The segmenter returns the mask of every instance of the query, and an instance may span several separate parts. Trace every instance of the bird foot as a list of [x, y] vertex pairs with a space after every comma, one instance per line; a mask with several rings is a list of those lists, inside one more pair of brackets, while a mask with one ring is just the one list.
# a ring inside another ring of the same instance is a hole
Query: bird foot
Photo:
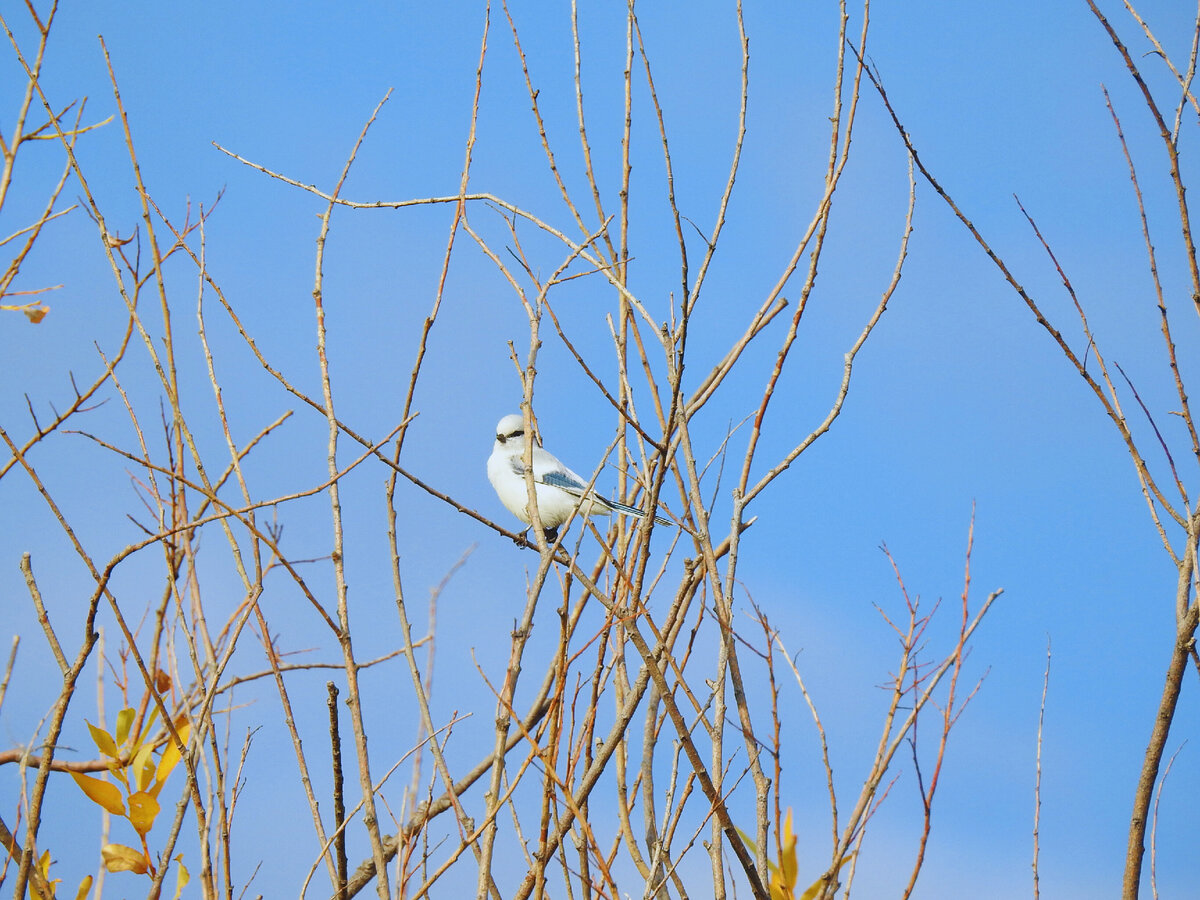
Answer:
[[[537, 549], [536, 542], [529, 539], [530, 529], [528, 529], [513, 537], [513, 542], [519, 547]], [[553, 544], [558, 538], [558, 528], [548, 528], [543, 530], [544, 538], [548, 544]]]

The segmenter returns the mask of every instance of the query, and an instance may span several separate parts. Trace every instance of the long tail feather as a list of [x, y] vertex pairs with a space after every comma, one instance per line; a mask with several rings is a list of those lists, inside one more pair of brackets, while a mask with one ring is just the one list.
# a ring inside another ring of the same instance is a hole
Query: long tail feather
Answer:
[[[647, 514], [645, 511], [616, 501], [605, 498], [601, 498], [605, 504], [612, 510], [641, 518], [645, 518]], [[656, 523], [666, 525], [673, 524], [667, 519], [655, 514], [654, 519]]]

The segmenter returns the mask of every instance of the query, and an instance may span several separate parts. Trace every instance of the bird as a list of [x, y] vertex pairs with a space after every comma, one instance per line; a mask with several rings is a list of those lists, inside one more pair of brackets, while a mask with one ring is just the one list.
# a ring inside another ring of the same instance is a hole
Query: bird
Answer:
[[[587, 487], [589, 483], [567, 467], [535, 439], [532, 448], [532, 460], [538, 513], [547, 541], [556, 540], [559, 526], [568, 520], [577, 507], [582, 516], [608, 515], [613, 512], [646, 518], [646, 511], [605, 498]], [[526, 525], [532, 522], [527, 509], [528, 493], [525, 477], [525, 426], [521, 414], [511, 414], [503, 417], [497, 424], [494, 445], [487, 463], [488, 478], [504, 506]], [[654, 520], [661, 524], [671, 524], [669, 520], [655, 514]]]

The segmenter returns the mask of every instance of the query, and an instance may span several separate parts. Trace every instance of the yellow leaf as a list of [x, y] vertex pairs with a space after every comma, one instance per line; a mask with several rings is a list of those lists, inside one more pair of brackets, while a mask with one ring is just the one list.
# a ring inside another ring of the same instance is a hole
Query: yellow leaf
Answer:
[[134, 708], [125, 708], [118, 713], [115, 739], [118, 746], [124, 743], [128, 737], [130, 728], [136, 714]]
[[93, 881], [93, 877], [90, 874], [83, 879], [77, 892], [75, 900], [86, 900], [87, 895], [91, 888]]
[[174, 896], [174, 900], [179, 900], [182, 890], [190, 882], [190, 876], [182, 861], [182, 854], [178, 854], [175, 859], [179, 866], [177, 874], [177, 884]]
[[[825, 884], [825, 875], [823, 874], [802, 894], [800, 900], [814, 900], [820, 893]], [[837, 864], [834, 870], [835, 877], [840, 872], [841, 868], [856, 855], [853, 851], [842, 858]]]
[[[751, 853], [757, 856], [757, 846], [743, 830], [735, 826], [736, 831]], [[777, 865], [768, 859], [768, 867], [773, 877], [778, 871]]]
[[50, 879], [50, 867], [52, 862], [49, 851], [45, 851], [38, 860], [34, 867], [36, 875], [39, 876], [36, 888], [31, 878], [30, 889], [31, 897], [35, 897], [39, 900], [52, 900], [56, 895], [57, 885], [62, 879]]
[[126, 793], [131, 790], [127, 776], [126, 777], [125, 767], [115, 760], [110, 760], [108, 764], [108, 771], [125, 787]]
[[142, 745], [135, 755], [131, 765], [134, 777], [139, 791], [144, 791], [151, 784], [155, 771], [154, 765], [150, 758], [152, 747], [148, 741]]
[[136, 746], [140, 746], [141, 741], [145, 735], [150, 733], [158, 716], [158, 708], [157, 704], [151, 704], [149, 715], [145, 718], [140, 727], [138, 732], [134, 737], [134, 742]]
[[120, 790], [111, 783], [79, 773], [71, 772], [72, 777], [79, 786], [91, 800], [113, 814], [123, 816], [125, 815], [125, 809]]
[[[164, 782], [179, 762], [181, 757], [176, 744], [173, 738], [169, 738], [158, 763], [155, 788], [153, 792], [156, 795]], [[175, 725], [180, 739], [186, 747], [190, 731], [190, 724], [183, 720]]]
[[28, 307], [22, 310], [32, 324], [39, 324], [51, 308], [44, 305], [42, 306]]
[[108, 844], [102, 847], [101, 853], [106, 869], [110, 872], [131, 871], [137, 874], [145, 874], [148, 870], [148, 860], [141, 852], [127, 846], [118, 844]]
[[147, 793], [140, 791], [129, 796], [129, 820], [137, 832], [143, 837], [151, 828], [160, 810], [160, 806], [155, 798]]
[[119, 752], [117, 746], [112, 737], [107, 731], [88, 722], [87, 724], [93, 740], [102, 754], [114, 758], [119, 757]]
[[798, 864], [796, 848], [797, 838], [793, 831], [792, 818], [792, 811], [789, 806], [786, 814], [783, 831], [783, 840], [781, 844], [781, 855], [778, 862], [781, 878], [789, 897], [794, 893], [798, 875]]

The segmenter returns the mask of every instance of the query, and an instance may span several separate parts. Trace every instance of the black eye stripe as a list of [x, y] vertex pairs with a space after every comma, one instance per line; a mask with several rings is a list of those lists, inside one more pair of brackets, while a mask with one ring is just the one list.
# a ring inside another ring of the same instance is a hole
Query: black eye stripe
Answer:
[[524, 433], [524, 429], [518, 429], [506, 435], [501, 434], [497, 434], [497, 440], [503, 443], [510, 439], [521, 437]]

